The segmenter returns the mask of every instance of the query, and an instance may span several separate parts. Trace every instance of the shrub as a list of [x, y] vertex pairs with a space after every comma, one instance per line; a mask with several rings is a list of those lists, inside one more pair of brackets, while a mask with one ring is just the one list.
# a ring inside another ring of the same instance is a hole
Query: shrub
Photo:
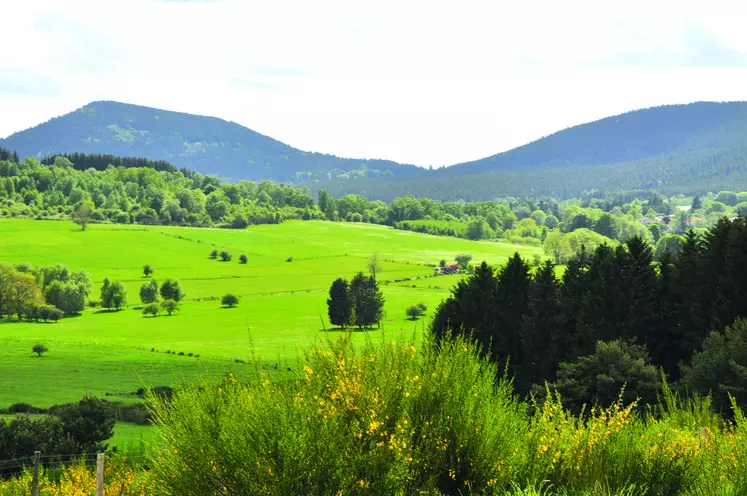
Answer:
[[417, 305], [414, 305], [407, 308], [406, 313], [406, 314], [410, 320], [415, 320], [423, 315], [424, 315], [424, 311]]
[[527, 416], [527, 405], [516, 400], [510, 382], [496, 378], [499, 371], [463, 338], [435, 343], [427, 336], [417, 349], [413, 343], [354, 343], [349, 335], [310, 350], [295, 368], [298, 376], [276, 380], [256, 361], [247, 366], [249, 380], [244, 383], [229, 375], [221, 380], [209, 378], [177, 390], [171, 402], [151, 396], [155, 421], [162, 436], [153, 457], [152, 473], [156, 487], [168, 487], [171, 494], [358, 494], [613, 495], [653, 495], [746, 494], [747, 486], [747, 420], [737, 407], [734, 423], [727, 424], [712, 412], [708, 398], [679, 399], [664, 384], [662, 406], [644, 413], [620, 398], [575, 416], [563, 408], [560, 398], [549, 390], [545, 402], [531, 404], [532, 416]]
[[150, 303], [144, 306], [142, 311], [143, 315], [152, 315], [152, 317], [156, 317], [160, 311], [160, 306], [156, 303]]
[[218, 257], [218, 251], [215, 249], [213, 249], [210, 254], [210, 258], [215, 259]]
[[[153, 476], [176, 493], [283, 494], [457, 494], [469, 484], [479, 488], [494, 484], [506, 485], [516, 473], [513, 451], [527, 431], [522, 411], [512, 399], [510, 383], [495, 381], [497, 370], [487, 362], [479, 359], [475, 350], [462, 341], [443, 344], [439, 354], [429, 341], [418, 351], [411, 343], [374, 345], [369, 342], [358, 352], [347, 336], [327, 346], [312, 350], [298, 368], [306, 372], [293, 381], [271, 382], [257, 363], [250, 367], [257, 378], [244, 385], [230, 376], [218, 384], [207, 382], [187, 387], [176, 394], [170, 406], [155, 398], [155, 420], [165, 440], [154, 459]], [[227, 444], [214, 441], [218, 438], [232, 440]]]
[[221, 261], [222, 261], [226, 262], [231, 260], [232, 256], [227, 252], [225, 251], [221, 251], [220, 254]]
[[161, 308], [166, 311], [168, 315], [172, 315], [173, 312], [178, 310], [179, 306], [177, 302], [171, 299], [166, 299], [168, 300], [164, 300], [161, 304]]
[[239, 258], [239, 262], [242, 264], [246, 264], [248, 260], [246, 255], [242, 254]]
[[237, 305], [238, 305], [239, 301], [239, 298], [235, 295], [231, 294], [227, 294], [222, 297], [221, 301], [222, 305], [229, 307], [227, 308], [232, 308]]
[[32, 347], [33, 354], [34, 353], [36, 353], [41, 358], [42, 354], [47, 352], [48, 348], [43, 344], [37, 344]]

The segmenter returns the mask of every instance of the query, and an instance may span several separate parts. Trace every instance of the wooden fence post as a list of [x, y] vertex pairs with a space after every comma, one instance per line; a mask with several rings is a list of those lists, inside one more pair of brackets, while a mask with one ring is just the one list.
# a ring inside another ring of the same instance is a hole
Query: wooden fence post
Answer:
[[33, 461], [34, 465], [33, 469], [32, 488], [32, 496], [39, 496], [39, 480], [40, 458], [40, 451], [35, 451], [33, 457]]
[[104, 453], [97, 453], [97, 479], [96, 496], [103, 496], [104, 484]]

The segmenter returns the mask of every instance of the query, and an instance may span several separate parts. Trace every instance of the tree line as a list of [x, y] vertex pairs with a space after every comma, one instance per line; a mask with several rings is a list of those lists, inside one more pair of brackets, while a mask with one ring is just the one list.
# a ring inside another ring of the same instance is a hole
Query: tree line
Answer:
[[614, 401], [624, 385], [626, 397], [655, 401], [660, 369], [669, 380], [705, 394], [712, 392], [716, 406], [728, 410], [730, 392], [741, 405], [747, 405], [746, 381], [747, 349], [741, 345], [747, 340], [747, 323], [738, 319], [747, 315], [747, 219], [741, 217], [733, 221], [723, 219], [703, 235], [688, 230], [678, 253], [667, 251], [655, 262], [652, 246], [637, 236], [614, 247], [603, 244], [592, 250], [582, 249], [569, 260], [566, 271], [558, 278], [554, 262], [548, 261], [533, 273], [529, 265], [517, 254], [498, 270], [483, 262], [468, 279], [459, 282], [435, 313], [433, 331], [439, 337], [466, 333], [480, 343], [485, 353], [497, 361], [512, 374], [519, 392], [543, 394], [545, 381], [557, 387], [568, 406]]
[[[34, 266], [28, 263], [12, 265], [0, 264], [0, 318], [8, 318], [14, 317], [19, 321], [57, 321], [66, 316], [77, 315], [88, 307], [100, 307], [116, 311], [129, 306], [127, 289], [121, 281], [105, 278], [100, 289], [99, 300], [92, 300], [93, 283], [85, 270], [71, 271], [64, 263], [51, 266]], [[178, 279], [166, 278], [160, 286], [154, 278], [142, 285], [139, 292], [141, 302], [145, 305], [159, 303], [159, 295], [162, 300], [159, 307], [170, 315], [180, 307], [178, 305], [186, 295]], [[149, 276], [153, 271], [147, 264], [143, 271]]]

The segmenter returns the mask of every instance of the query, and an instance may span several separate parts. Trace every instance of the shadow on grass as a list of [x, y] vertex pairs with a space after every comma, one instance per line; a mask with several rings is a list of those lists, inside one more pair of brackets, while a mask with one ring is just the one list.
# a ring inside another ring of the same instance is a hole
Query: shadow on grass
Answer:
[[117, 309], [119, 310], [111, 309], [99, 309], [101, 310], [94, 311], [93, 314], [102, 314], [117, 313], [124, 309]]
[[329, 328], [324, 328], [319, 330], [319, 332], [341, 332], [339, 333], [348, 332], [358, 333], [365, 332], [372, 332], [380, 330], [379, 328], [369, 327], [370, 328], [348, 327], [331, 327]]

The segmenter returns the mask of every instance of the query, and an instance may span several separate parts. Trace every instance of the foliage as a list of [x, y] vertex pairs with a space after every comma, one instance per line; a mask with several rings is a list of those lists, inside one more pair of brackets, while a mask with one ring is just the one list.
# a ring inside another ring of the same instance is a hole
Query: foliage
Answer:
[[221, 304], [228, 307], [228, 308], [232, 308], [237, 305], [238, 305], [239, 301], [239, 299], [236, 295], [230, 294], [225, 294], [221, 299]]
[[[108, 454], [106, 458], [104, 477], [104, 494], [116, 494], [122, 496], [140, 496], [160, 493], [158, 489], [140, 463], [134, 463], [125, 455]], [[77, 496], [87, 490], [95, 491], [96, 483], [96, 469], [87, 465], [84, 460], [75, 461], [56, 470], [52, 469], [48, 470], [42, 469], [39, 478], [39, 496]], [[31, 490], [33, 477], [32, 470], [27, 469], [19, 477], [6, 480], [0, 479], [0, 493], [13, 496], [31, 494]]]
[[180, 389], [169, 404], [156, 398], [155, 417], [162, 441], [153, 457], [152, 474], [157, 485], [170, 487], [174, 493], [283, 494], [452, 494], [634, 495], [653, 494], [669, 496], [707, 494], [741, 494], [747, 486], [746, 421], [739, 411], [734, 426], [726, 425], [711, 412], [706, 398], [681, 399], [665, 387], [659, 408], [645, 412], [620, 397], [576, 415], [563, 408], [561, 398], [551, 391], [543, 402], [531, 404], [534, 414], [526, 416], [527, 405], [516, 400], [509, 382], [496, 378], [498, 370], [462, 339], [442, 341], [438, 348], [427, 337], [423, 343], [367, 342], [357, 349], [347, 336], [312, 348], [297, 365], [298, 377], [280, 381], [263, 371], [260, 364], [252, 364], [253, 377], [245, 382], [230, 376], [219, 382], [206, 380]]
[[143, 273], [145, 277], [148, 277], [153, 274], [154, 271], [153, 270], [150, 265], [147, 265], [147, 264], [143, 266]]
[[160, 293], [161, 297], [165, 300], [172, 300], [178, 303], [183, 300], [186, 295], [184, 292], [179, 280], [167, 278], [162, 284], [160, 289]]
[[48, 412], [62, 421], [64, 432], [74, 440], [78, 447], [78, 453], [85, 452], [90, 453], [103, 451], [106, 447], [104, 441], [111, 438], [116, 420], [116, 412], [111, 404], [103, 400], [87, 395], [78, 402], [51, 408]]
[[222, 261], [226, 262], [231, 260], [232, 256], [229, 253], [225, 251], [221, 251], [219, 255], [221, 260]]
[[328, 316], [331, 323], [336, 326], [345, 327], [351, 323], [351, 314], [353, 307], [353, 302], [351, 298], [348, 282], [342, 278], [338, 278], [332, 284], [329, 291], [329, 299], [327, 300], [328, 310]]
[[121, 281], [111, 281], [107, 278], [102, 285], [101, 294], [101, 298], [102, 306], [108, 309], [112, 309], [118, 310], [128, 305], [127, 291], [124, 285]]
[[150, 280], [152, 281], [142, 284], [139, 295], [141, 302], [145, 304], [157, 302], [159, 294], [158, 289], [158, 285], [154, 278]]
[[161, 303], [161, 308], [168, 313], [169, 317], [174, 312], [179, 310], [179, 303], [172, 299], [167, 299], [162, 302]]
[[145, 305], [142, 310], [143, 315], [151, 315], [152, 317], [156, 317], [160, 311], [161, 307], [156, 303], [151, 302]]
[[469, 263], [472, 259], [472, 255], [468, 254], [460, 254], [455, 257], [455, 260], [459, 266], [460, 270], [466, 270], [467, 267]]
[[426, 305], [419, 303], [421, 304], [413, 305], [407, 308], [405, 312], [409, 319], [413, 320], [417, 320], [417, 318], [422, 317], [425, 313], [427, 309]]
[[351, 324], [357, 325], [360, 328], [370, 327], [380, 322], [383, 316], [384, 297], [379, 288], [377, 281], [373, 275], [367, 277], [360, 271], [351, 281], [349, 287], [349, 297], [352, 305], [351, 316]]
[[37, 356], [41, 357], [43, 353], [47, 353], [48, 349], [44, 344], [35, 344], [32, 349], [33, 352], [37, 354]]
[[239, 262], [242, 264], [246, 264], [248, 260], [247, 256], [243, 254], [239, 256]]
[[738, 319], [733, 325], [729, 326], [722, 332], [712, 332], [704, 339], [701, 351], [695, 351], [691, 365], [683, 367], [682, 382], [689, 391], [712, 395], [714, 407], [720, 412], [727, 412], [731, 406], [730, 396], [734, 398], [739, 405], [747, 405], [747, 319]]
[[579, 414], [584, 406], [613, 404], [619, 395], [626, 404], [639, 401], [643, 404], [654, 404], [660, 387], [660, 375], [656, 368], [650, 364], [650, 360], [644, 347], [620, 341], [606, 342], [601, 341], [596, 344], [594, 355], [580, 357], [574, 362], [565, 362], [560, 364], [557, 374], [557, 381], [554, 385], [563, 400], [564, 406]]

